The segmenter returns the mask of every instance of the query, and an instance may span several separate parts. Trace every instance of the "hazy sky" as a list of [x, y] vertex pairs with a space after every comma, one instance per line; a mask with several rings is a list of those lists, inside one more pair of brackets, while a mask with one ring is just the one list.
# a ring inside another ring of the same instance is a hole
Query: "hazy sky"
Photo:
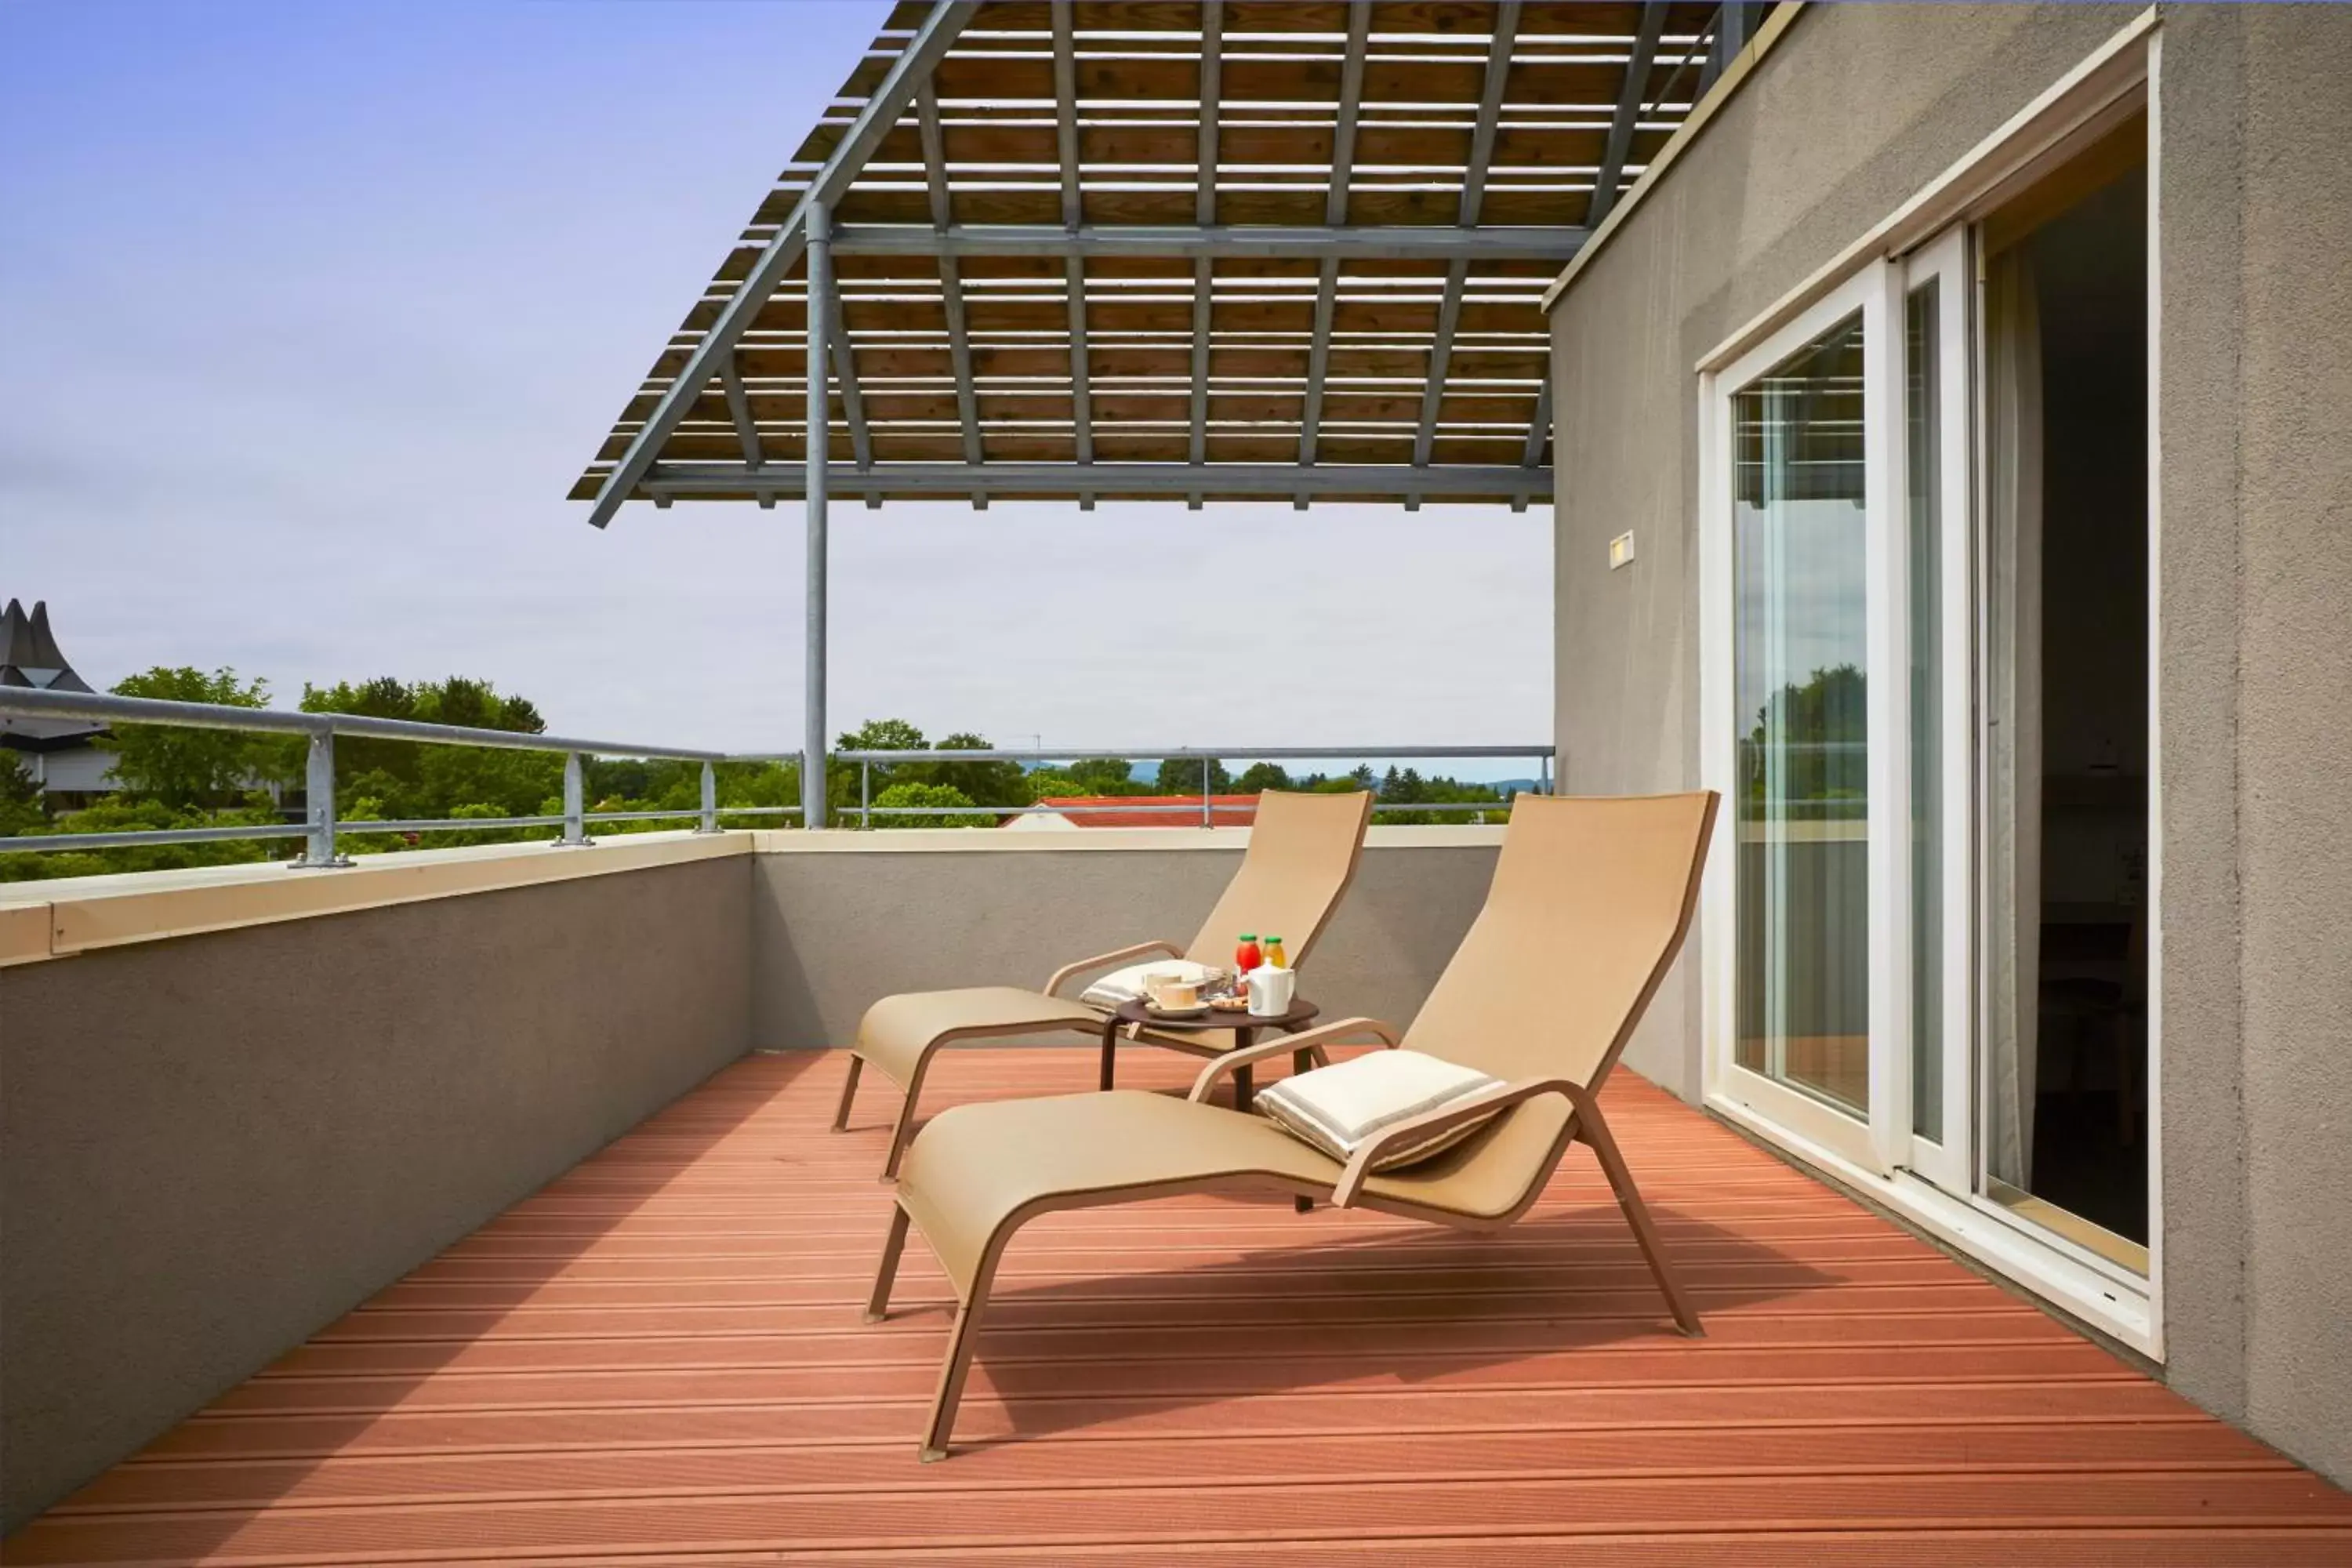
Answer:
[[[534, 698], [557, 730], [630, 741], [790, 749], [801, 736], [803, 541], [798, 506], [632, 505], [602, 534], [563, 494], [719, 258], [888, 10], [887, 0], [402, 0], [394, 4], [0, 0], [0, 597], [47, 598], [62, 647], [97, 687], [154, 663], [235, 666], [291, 702], [305, 680], [469, 673]], [[1549, 735], [1551, 675], [1549, 510], [1235, 508], [915, 505], [834, 509], [832, 727], [886, 713], [1019, 744], [1519, 742]]]

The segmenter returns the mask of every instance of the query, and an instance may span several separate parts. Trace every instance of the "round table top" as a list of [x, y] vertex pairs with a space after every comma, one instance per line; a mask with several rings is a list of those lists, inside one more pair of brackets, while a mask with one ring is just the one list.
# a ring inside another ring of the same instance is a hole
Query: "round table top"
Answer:
[[1320, 1010], [1315, 1004], [1297, 997], [1286, 1011], [1277, 1016], [1255, 1016], [1244, 1010], [1208, 1009], [1199, 1016], [1168, 1017], [1152, 1011], [1148, 1001], [1139, 998], [1120, 1005], [1111, 1016], [1122, 1022], [1140, 1024], [1156, 1029], [1181, 1032], [1266, 1027], [1294, 1029], [1316, 1017]]

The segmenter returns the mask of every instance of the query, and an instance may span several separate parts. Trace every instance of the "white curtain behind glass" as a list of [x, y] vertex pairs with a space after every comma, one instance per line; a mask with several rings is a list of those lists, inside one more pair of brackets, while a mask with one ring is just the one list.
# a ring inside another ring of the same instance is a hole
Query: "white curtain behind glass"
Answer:
[[1987, 1036], [1990, 1069], [1989, 1169], [1993, 1175], [2021, 1189], [2032, 1189], [2038, 1039], [2039, 946], [2041, 934], [2042, 533], [2043, 424], [2041, 333], [2032, 250], [2029, 243], [2012, 246], [1990, 259], [1988, 271], [1987, 329], [1990, 614], [1988, 769], [1988, 948], [1990, 990]]

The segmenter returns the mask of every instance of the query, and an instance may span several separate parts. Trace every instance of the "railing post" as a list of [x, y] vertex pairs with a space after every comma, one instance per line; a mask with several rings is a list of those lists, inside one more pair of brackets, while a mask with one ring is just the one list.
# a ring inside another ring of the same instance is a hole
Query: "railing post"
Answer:
[[1203, 828], [1213, 827], [1213, 785], [1212, 760], [1204, 757], [1202, 761], [1202, 825]]
[[562, 802], [562, 833], [557, 843], [559, 847], [584, 847], [593, 843], [585, 832], [583, 798], [584, 793], [583, 759], [578, 752], [565, 753]]
[[714, 763], [707, 761], [702, 763], [700, 776], [700, 818], [697, 832], [704, 834], [716, 834], [719, 830], [717, 816], [717, 787]]
[[866, 759], [860, 762], [860, 803], [859, 815], [861, 829], [871, 829], [870, 783], [871, 759]]
[[805, 212], [805, 375], [804, 497], [806, 560], [805, 581], [804, 723], [802, 790], [803, 829], [824, 827], [828, 794], [826, 730], [827, 584], [827, 466], [829, 458], [828, 302], [833, 297], [829, 211], [812, 192]]
[[315, 869], [348, 867], [352, 862], [338, 853], [334, 778], [333, 731], [322, 728], [310, 734], [305, 784], [308, 833], [303, 858], [293, 865]]

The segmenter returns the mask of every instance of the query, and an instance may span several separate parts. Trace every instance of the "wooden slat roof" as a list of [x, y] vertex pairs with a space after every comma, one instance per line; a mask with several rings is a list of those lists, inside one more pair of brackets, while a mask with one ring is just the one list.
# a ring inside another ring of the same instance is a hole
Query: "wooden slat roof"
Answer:
[[[835, 357], [828, 444], [835, 492], [898, 496], [1188, 497], [1548, 500], [1547, 331], [1536, 302], [1590, 224], [1622, 102], [1628, 102], [1612, 186], [1629, 184], [1697, 98], [1715, 5], [1379, 0], [1368, 5], [1143, 0], [1100, 4], [1006, 0], [938, 8], [961, 26], [866, 149], [840, 150], [935, 10], [929, 0], [903, 0], [742, 231], [571, 493], [597, 500], [684, 374], [694, 381], [623, 498], [761, 499], [798, 496], [805, 460], [806, 263], [799, 252], [766, 298], [727, 322], [728, 303], [799, 219], [804, 196], [835, 160], [832, 216], [839, 326], [850, 352]], [[699, 366], [694, 353], [715, 326], [733, 341]], [[1628, 90], [1632, 61], [1654, 40], [1638, 93]]]

